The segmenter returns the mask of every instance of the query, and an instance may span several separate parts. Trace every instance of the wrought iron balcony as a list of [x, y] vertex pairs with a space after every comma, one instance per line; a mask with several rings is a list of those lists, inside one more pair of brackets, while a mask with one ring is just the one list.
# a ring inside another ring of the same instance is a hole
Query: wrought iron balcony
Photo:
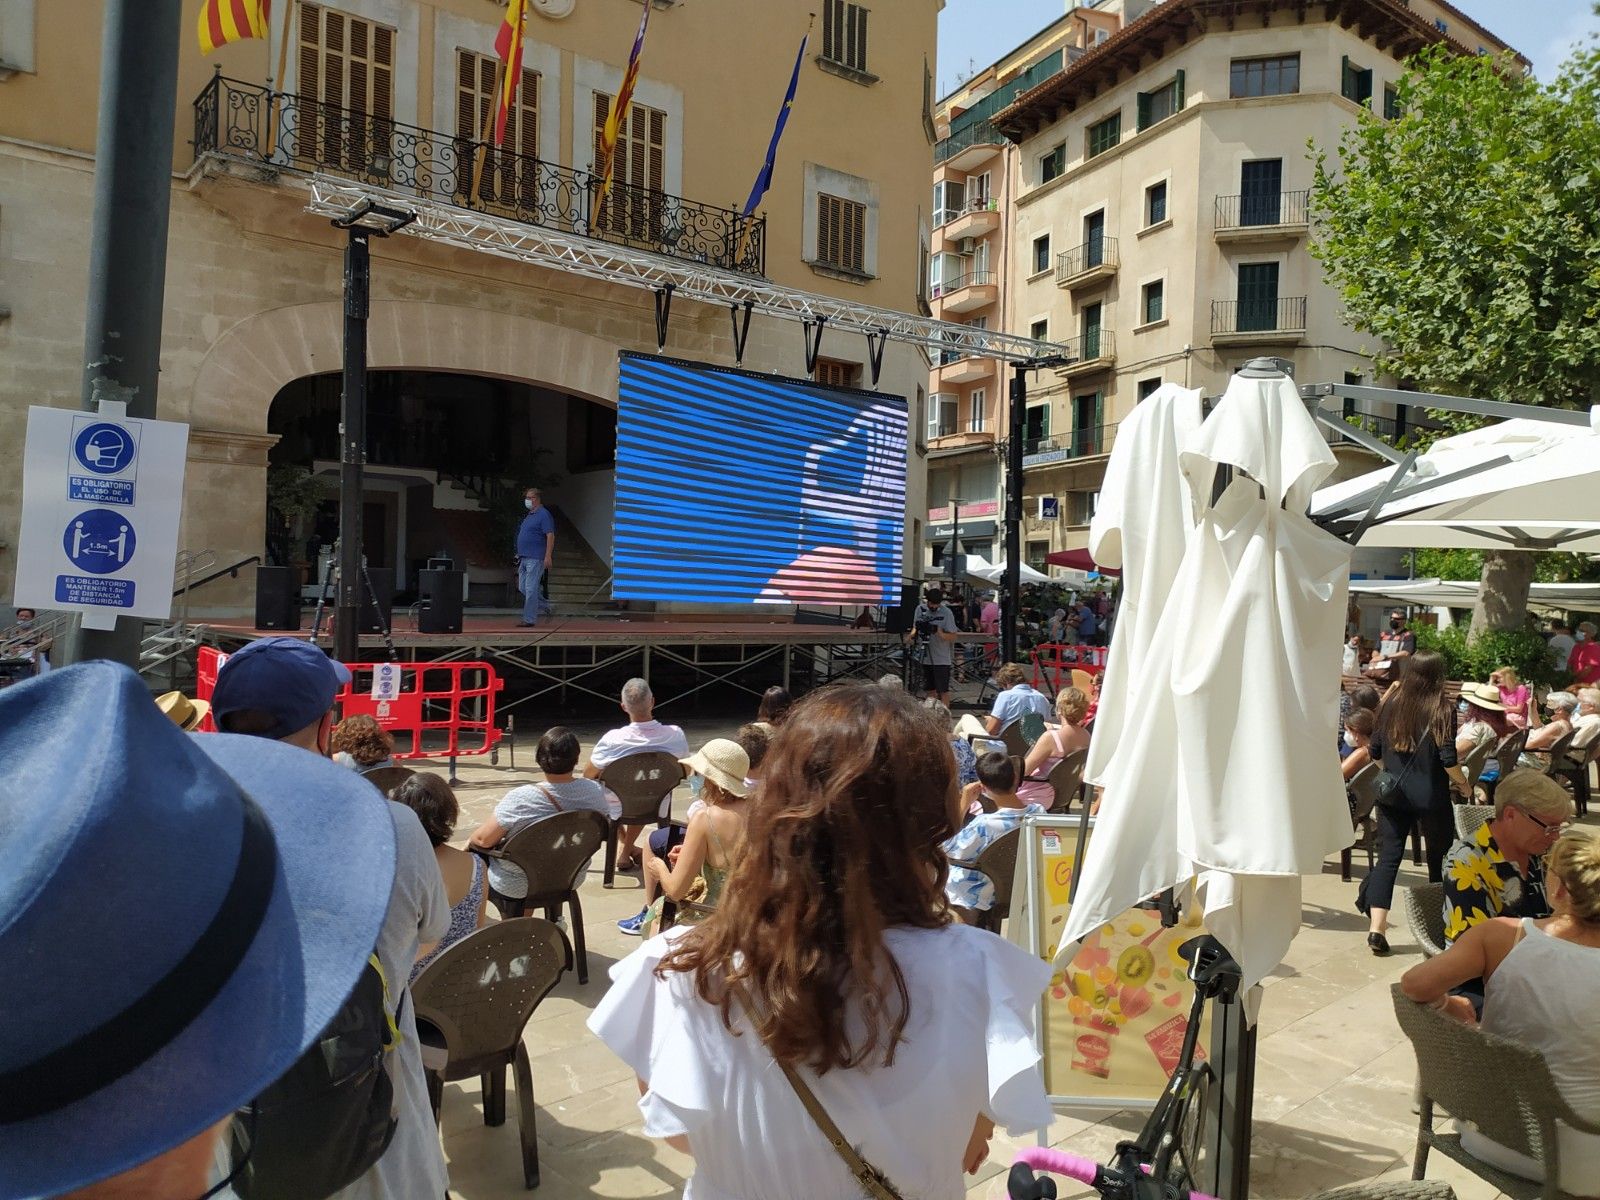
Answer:
[[1023, 449], [1023, 467], [1040, 466], [1108, 454], [1114, 444], [1118, 422], [1099, 426], [1076, 428], [1068, 432], [1046, 437], [1025, 439]]
[[934, 162], [939, 164], [959, 155], [968, 148], [991, 147], [998, 149], [1005, 141], [1004, 136], [987, 120], [980, 119], [938, 141], [934, 148]]
[[1058, 286], [1072, 288], [1103, 279], [1115, 274], [1118, 266], [1118, 240], [1114, 237], [1100, 235], [1057, 255], [1056, 282]]
[[614, 181], [604, 205], [597, 208], [599, 176], [484, 143], [217, 76], [196, 98], [194, 147], [197, 160], [208, 154], [293, 171], [318, 172], [424, 196], [500, 217], [753, 275], [764, 274], [765, 219]]
[[1265, 229], [1281, 230], [1304, 227], [1308, 224], [1309, 190], [1216, 196], [1214, 206], [1214, 228], [1217, 233], [1242, 232]]
[[1290, 297], [1267, 297], [1212, 301], [1211, 332], [1213, 337], [1237, 342], [1299, 340], [1306, 331], [1307, 301], [1306, 296]]

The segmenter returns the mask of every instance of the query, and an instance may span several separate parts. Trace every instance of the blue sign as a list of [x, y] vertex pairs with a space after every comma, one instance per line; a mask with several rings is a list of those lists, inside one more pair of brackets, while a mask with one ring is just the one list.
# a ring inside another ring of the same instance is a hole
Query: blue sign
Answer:
[[79, 569], [98, 575], [110, 574], [123, 569], [132, 561], [136, 545], [136, 536], [128, 516], [111, 510], [98, 508], [84, 510], [69, 523], [63, 535], [63, 548], [67, 556]]
[[74, 456], [85, 469], [100, 475], [111, 475], [120, 473], [130, 466], [136, 453], [135, 441], [130, 431], [118, 425], [106, 422], [98, 422], [87, 426], [80, 431], [74, 442]]
[[130, 608], [134, 605], [135, 581], [124, 579], [109, 579], [59, 574], [56, 578], [55, 597], [57, 604], [78, 604], [122, 608]]

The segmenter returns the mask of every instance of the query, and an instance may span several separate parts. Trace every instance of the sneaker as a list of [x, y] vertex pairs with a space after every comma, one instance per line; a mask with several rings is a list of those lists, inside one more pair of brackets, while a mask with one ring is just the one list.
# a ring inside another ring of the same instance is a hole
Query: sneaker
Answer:
[[618, 929], [624, 934], [632, 936], [642, 936], [644, 926], [649, 916], [648, 908], [631, 917], [617, 921]]

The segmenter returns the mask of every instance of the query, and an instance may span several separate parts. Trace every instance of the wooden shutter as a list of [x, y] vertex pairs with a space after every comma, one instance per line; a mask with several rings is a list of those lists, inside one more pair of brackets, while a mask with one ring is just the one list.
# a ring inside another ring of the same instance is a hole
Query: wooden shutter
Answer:
[[[613, 189], [600, 223], [605, 228], [627, 237], [655, 242], [661, 240], [665, 209], [665, 146], [668, 114], [635, 101], [621, 118], [613, 162]], [[594, 118], [593, 165], [597, 184], [602, 161], [603, 133], [612, 97], [606, 93], [594, 92]]]
[[848, 202], [844, 202], [842, 206], [844, 210], [843, 247], [845, 256], [844, 263], [849, 269], [864, 273], [865, 249], [865, 206]]
[[824, 194], [818, 194], [818, 230], [816, 258], [818, 262], [830, 265], [838, 265], [839, 228], [841, 201], [834, 197]]
[[298, 99], [296, 106], [297, 123], [294, 131], [293, 152], [296, 158], [302, 160], [314, 159], [316, 148], [320, 143], [321, 110], [317, 102], [320, 95], [321, 68], [320, 63], [320, 6], [302, 2], [299, 8], [297, 74]]
[[394, 29], [311, 3], [301, 3], [299, 21], [299, 115], [301, 127], [297, 141], [297, 157], [314, 159], [317, 165], [333, 167], [357, 174], [387, 173], [393, 117], [395, 34]]

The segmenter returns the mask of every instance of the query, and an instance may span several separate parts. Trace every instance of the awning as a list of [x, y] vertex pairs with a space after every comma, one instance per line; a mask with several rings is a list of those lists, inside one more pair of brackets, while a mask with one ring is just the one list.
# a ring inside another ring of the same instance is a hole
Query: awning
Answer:
[[[1482, 585], [1477, 581], [1447, 581], [1433, 578], [1410, 580], [1352, 580], [1349, 586], [1350, 593], [1357, 598], [1379, 598], [1393, 603], [1423, 607], [1471, 608], [1475, 603]], [[1600, 611], [1600, 583], [1534, 583], [1529, 588], [1529, 607], [1545, 609], [1574, 609], [1584, 611]]]
[[1095, 562], [1087, 549], [1073, 549], [1053, 552], [1047, 555], [1046, 562], [1051, 565], [1063, 567], [1087, 573], [1098, 573], [1110, 576], [1119, 576], [1121, 572], [1120, 568], [1102, 567]]

